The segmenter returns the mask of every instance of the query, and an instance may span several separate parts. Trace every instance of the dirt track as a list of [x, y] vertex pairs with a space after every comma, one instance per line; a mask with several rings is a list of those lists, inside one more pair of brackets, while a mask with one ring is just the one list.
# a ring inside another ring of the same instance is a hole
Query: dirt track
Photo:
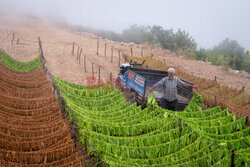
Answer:
[[[119, 70], [118, 65], [118, 50], [121, 50], [121, 53], [126, 53], [130, 54], [130, 46], [99, 38], [93, 35], [85, 33], [79, 33], [73, 32], [67, 29], [56, 26], [53, 24], [46, 21], [32, 18], [26, 18], [21, 21], [16, 19], [4, 18], [0, 16], [0, 39], [2, 44], [2, 48], [6, 50], [11, 56], [20, 61], [28, 61], [38, 56], [38, 42], [37, 37], [39, 36], [42, 42], [45, 59], [47, 60], [46, 65], [51, 73], [68, 81], [82, 84], [86, 84], [86, 78], [92, 76], [91, 70], [93, 61], [94, 65], [94, 76], [98, 78], [98, 67], [101, 66], [101, 79], [109, 79], [111, 71], [113, 78], [117, 76]], [[227, 71], [219, 67], [194, 60], [187, 59], [176, 55], [168, 51], [163, 52], [158, 49], [151, 50], [149, 47], [143, 49], [144, 56], [149, 56], [152, 54], [161, 60], [165, 58], [166, 63], [171, 64], [175, 66], [179, 66], [192, 74], [198, 76], [212, 79], [216, 76], [219, 82], [228, 86], [240, 89], [245, 86], [246, 93], [250, 95], [250, 79], [239, 75], [231, 70]], [[72, 56], [72, 43], [74, 42], [83, 49], [80, 64], [76, 58], [77, 46], [75, 46], [74, 56]], [[133, 52], [134, 56], [141, 56], [141, 50], [138, 45], [131, 45], [133, 48]], [[87, 56], [87, 72], [84, 71], [83, 62], [83, 55]], [[113, 52], [114, 58], [113, 63], [110, 62], [111, 58], [111, 46], [115, 47]], [[100, 43], [99, 55], [96, 54], [97, 42], [98, 38]], [[107, 57], [104, 56], [104, 44], [107, 43], [107, 51], [106, 53]], [[15, 32], [15, 37], [13, 41], [13, 45], [11, 45], [13, 37], [13, 32]], [[19, 45], [16, 44], [19, 37]]]

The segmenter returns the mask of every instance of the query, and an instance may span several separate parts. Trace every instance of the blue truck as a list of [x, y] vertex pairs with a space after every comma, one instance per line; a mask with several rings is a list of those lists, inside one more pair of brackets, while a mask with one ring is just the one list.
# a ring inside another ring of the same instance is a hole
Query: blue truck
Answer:
[[[167, 71], [154, 70], [146, 68], [141, 68], [145, 61], [141, 64], [137, 64], [137, 61], [133, 64], [129, 63], [125, 63], [120, 66], [120, 72], [118, 76], [118, 87], [127, 92], [128, 98], [128, 100], [132, 103], [136, 103], [143, 106], [146, 104], [147, 98], [149, 96], [149, 92], [148, 89], [165, 77], [169, 74], [168, 73]], [[193, 90], [194, 89], [190, 87], [178, 86], [177, 88], [178, 96], [177, 94], [178, 99], [178, 103], [177, 110], [181, 110], [184, 109], [187, 104], [188, 104], [192, 94]], [[152, 93], [151, 91], [152, 94], [159, 103], [164, 87], [159, 87], [161, 88], [156, 88]], [[180, 79], [185, 83], [194, 84], [190, 82], [183, 79]]]

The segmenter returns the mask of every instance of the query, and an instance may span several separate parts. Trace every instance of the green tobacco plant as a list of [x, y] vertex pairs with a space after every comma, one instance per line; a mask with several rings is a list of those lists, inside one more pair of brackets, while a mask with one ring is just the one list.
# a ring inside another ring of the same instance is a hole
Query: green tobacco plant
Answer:
[[41, 67], [42, 66], [40, 58], [40, 56], [39, 56], [33, 60], [32, 60], [28, 62], [21, 62], [14, 59], [9, 56], [8, 55], [5, 51], [1, 51], [1, 62], [6, 66], [11, 69], [16, 71], [27, 72], [35, 70]]
[[[89, 89], [83, 85], [79, 85], [67, 82], [56, 77], [53, 78], [57, 86], [63, 96], [68, 107], [71, 109], [70, 118], [74, 117], [78, 127], [78, 133], [80, 136], [80, 143], [86, 147], [87, 152], [91, 155], [95, 152], [100, 153], [102, 158], [107, 166], [142, 166], [149, 167], [153, 166], [157, 167], [168, 166], [226, 166], [231, 166], [231, 150], [225, 147], [226, 146], [238, 150], [249, 147], [249, 130], [244, 123], [244, 119], [236, 120], [235, 114], [231, 114], [226, 110], [222, 110], [219, 106], [201, 111], [201, 105], [204, 99], [196, 92], [187, 108], [182, 112], [176, 112], [160, 108], [152, 95], [149, 94], [147, 107], [143, 109], [139, 106], [126, 102], [120, 90], [114, 89]], [[239, 164], [243, 163], [247, 164], [247, 159], [241, 158], [246, 153], [242, 150], [242, 153], [236, 154], [235, 162]]]

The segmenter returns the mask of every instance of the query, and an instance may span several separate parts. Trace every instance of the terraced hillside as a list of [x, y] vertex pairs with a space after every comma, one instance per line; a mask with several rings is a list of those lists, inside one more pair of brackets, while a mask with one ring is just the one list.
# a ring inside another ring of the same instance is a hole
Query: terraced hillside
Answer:
[[84, 162], [79, 152], [76, 151], [67, 123], [63, 118], [60, 111], [60, 106], [52, 92], [51, 85], [45, 73], [41, 67], [41, 63], [39, 58], [27, 63], [22, 63], [10, 58], [7, 54], [3, 53], [0, 65], [0, 166], [84, 166]]

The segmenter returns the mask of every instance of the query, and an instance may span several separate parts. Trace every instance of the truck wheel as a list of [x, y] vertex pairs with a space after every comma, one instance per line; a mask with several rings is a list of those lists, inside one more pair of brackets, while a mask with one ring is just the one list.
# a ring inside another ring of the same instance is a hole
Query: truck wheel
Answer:
[[139, 102], [138, 101], [138, 94], [135, 92], [131, 92], [129, 98], [129, 100], [131, 104]]

